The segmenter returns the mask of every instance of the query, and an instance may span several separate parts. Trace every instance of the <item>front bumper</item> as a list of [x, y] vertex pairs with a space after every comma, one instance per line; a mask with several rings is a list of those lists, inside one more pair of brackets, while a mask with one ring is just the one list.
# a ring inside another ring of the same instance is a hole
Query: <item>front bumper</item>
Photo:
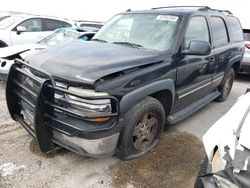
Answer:
[[[98, 96], [84, 97], [56, 85], [53, 77], [49, 74], [40, 70], [38, 70], [26, 63], [20, 60], [16, 60], [15, 64], [12, 65], [8, 76], [6, 87], [6, 98], [9, 111], [12, 118], [20, 123], [36, 140], [42, 152], [49, 152], [55, 149], [58, 145], [68, 149], [79, 154], [89, 156], [108, 156], [113, 154], [117, 144], [119, 136], [119, 129], [116, 128], [119, 123], [119, 103], [115, 97], [111, 96]], [[103, 112], [84, 111], [74, 108], [68, 104], [66, 99], [60, 98], [60, 100], [54, 96], [59, 94], [63, 96], [69, 94], [84, 99], [91, 100], [106, 99], [110, 99], [112, 106], [112, 113]], [[110, 120], [100, 123], [94, 122], [88, 120], [95, 118], [101, 118], [103, 117], [110, 117]]]
[[53, 134], [54, 142], [59, 145], [65, 148], [81, 155], [87, 156], [104, 157], [111, 156], [113, 155], [118, 141], [119, 136], [119, 132], [113, 135], [107, 137], [96, 139], [91, 140], [78, 137], [70, 137], [66, 135], [56, 131], [53, 131]]

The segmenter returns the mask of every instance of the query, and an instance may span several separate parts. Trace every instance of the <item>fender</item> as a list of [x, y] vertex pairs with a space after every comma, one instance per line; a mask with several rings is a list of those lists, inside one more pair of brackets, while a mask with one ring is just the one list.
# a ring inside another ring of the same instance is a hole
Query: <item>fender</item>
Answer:
[[221, 86], [223, 84], [230, 69], [233, 65], [233, 64], [237, 62], [241, 62], [243, 57], [242, 55], [238, 55], [230, 59], [225, 72], [224, 77], [221, 83]]
[[120, 103], [120, 111], [121, 113], [125, 113], [129, 108], [140, 101], [147, 96], [148, 96], [154, 93], [164, 90], [169, 90], [172, 94], [172, 108], [174, 104], [175, 94], [175, 88], [174, 81], [171, 79], [165, 79], [163, 80], [159, 80], [141, 87], [125, 95], [122, 99]]

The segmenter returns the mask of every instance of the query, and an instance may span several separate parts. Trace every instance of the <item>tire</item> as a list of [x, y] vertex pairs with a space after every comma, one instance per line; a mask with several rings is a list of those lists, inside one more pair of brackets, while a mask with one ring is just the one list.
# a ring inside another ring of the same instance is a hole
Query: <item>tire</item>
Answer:
[[161, 133], [164, 127], [165, 121], [165, 112], [163, 107], [159, 101], [151, 97], [147, 97], [141, 101], [134, 106], [126, 113], [124, 118], [125, 122], [124, 127], [121, 132], [116, 150], [116, 156], [123, 160], [127, 160], [136, 158], [150, 151], [158, 145], [159, 139]]
[[216, 100], [219, 102], [224, 102], [228, 97], [232, 88], [235, 76], [234, 69], [232, 68], [231, 67], [227, 75], [225, 80], [221, 86], [220, 85], [218, 89], [221, 93], [221, 94]]
[[194, 185], [194, 188], [204, 188], [204, 186], [200, 176], [205, 175], [207, 173], [208, 163], [208, 159], [206, 156], [202, 163], [200, 167], [200, 169]]

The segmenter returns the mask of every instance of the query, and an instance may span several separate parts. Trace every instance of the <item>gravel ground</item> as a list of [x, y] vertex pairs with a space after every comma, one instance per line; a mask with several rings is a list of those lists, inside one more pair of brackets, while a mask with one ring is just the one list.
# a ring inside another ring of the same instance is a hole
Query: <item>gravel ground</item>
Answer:
[[156, 150], [145, 156], [135, 160], [127, 161], [121, 161], [114, 157], [99, 159], [83, 157], [63, 149], [54, 152], [47, 155], [41, 153], [38, 148], [34, 140], [16, 123], [12, 121], [8, 114], [7, 107], [5, 101], [5, 94], [4, 84], [0, 82], [0, 167], [0, 187], [84, 187], [185, 187], [187, 188], [192, 187], [201, 162], [204, 156], [204, 150], [200, 139], [207, 129], [232, 106], [239, 96], [244, 93], [250, 79], [244, 75], [236, 81], [233, 88], [232, 93], [226, 102], [220, 104], [213, 102], [199, 112], [175, 126], [171, 126], [162, 134], [162, 138], [159, 145]]

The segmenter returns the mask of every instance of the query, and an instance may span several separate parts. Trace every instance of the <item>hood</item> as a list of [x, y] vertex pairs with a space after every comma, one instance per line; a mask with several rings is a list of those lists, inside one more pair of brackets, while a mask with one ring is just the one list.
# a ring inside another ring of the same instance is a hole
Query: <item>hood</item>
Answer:
[[138, 66], [152, 63], [161, 61], [160, 56], [158, 51], [154, 51], [140, 48], [140, 49], [114, 44], [106, 43], [102, 43], [94, 41], [89, 41], [75, 40], [73, 41], [64, 43], [39, 52], [34, 55], [26, 57], [26, 60], [33, 65], [47, 72], [56, 77], [67, 80], [80, 83], [92, 84], [101, 77], [117, 72]]
[[38, 44], [35, 43], [35, 44], [16, 45], [2, 48], [0, 48], [0, 58], [7, 58], [7, 57], [23, 53], [24, 52], [34, 50], [38, 50], [47, 48], [47, 46], [46, 45]]

